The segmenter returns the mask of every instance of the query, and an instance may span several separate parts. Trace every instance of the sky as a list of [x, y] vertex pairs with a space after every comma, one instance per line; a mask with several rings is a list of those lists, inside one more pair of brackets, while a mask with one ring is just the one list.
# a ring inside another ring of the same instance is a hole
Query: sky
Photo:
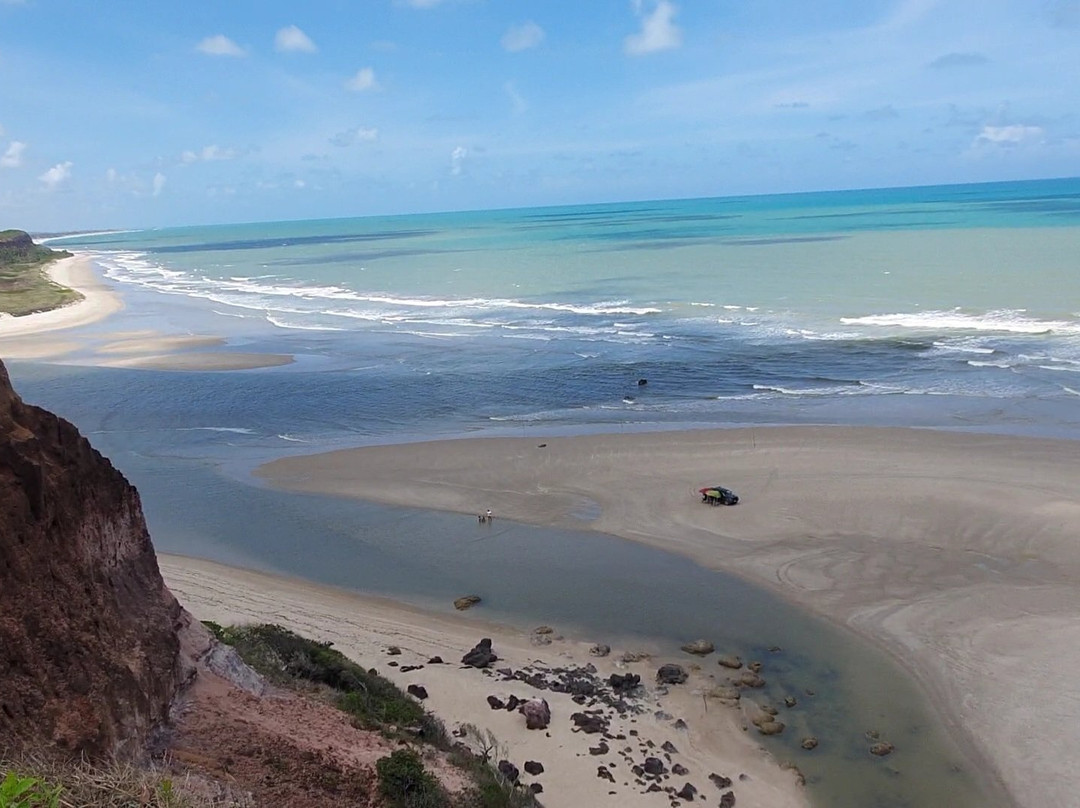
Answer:
[[39, 232], [319, 218], [1076, 176], [1080, 173], [1080, 0], [415, 0], [0, 0], [0, 225]]

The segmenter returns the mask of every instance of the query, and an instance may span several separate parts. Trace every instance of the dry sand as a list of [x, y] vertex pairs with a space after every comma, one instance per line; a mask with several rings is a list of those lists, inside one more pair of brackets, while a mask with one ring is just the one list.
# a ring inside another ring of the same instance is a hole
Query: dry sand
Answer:
[[[641, 763], [646, 755], [665, 756], [659, 749], [667, 740], [678, 750], [664, 764], [682, 763], [690, 773], [664, 782], [677, 788], [690, 781], [715, 805], [723, 792], [734, 790], [739, 808], [807, 808], [808, 802], [795, 772], [778, 770], [776, 763], [743, 728], [741, 709], [712, 702], [707, 720], [701, 690], [709, 681], [703, 673], [693, 673], [689, 682], [664, 695], [651, 684], [659, 659], [628, 664], [617, 661], [623, 648], [602, 659], [589, 655], [590, 644], [558, 636], [548, 645], [538, 646], [521, 630], [487, 622], [472, 612], [454, 618], [306, 582], [253, 572], [186, 557], [159, 555], [159, 566], [170, 589], [196, 617], [226, 624], [274, 622], [321, 641], [327, 641], [365, 667], [373, 667], [405, 689], [410, 683], [424, 686], [430, 695], [424, 704], [452, 730], [466, 723], [494, 733], [503, 748], [498, 754], [522, 768], [525, 761], [540, 761], [545, 772], [522, 780], [543, 785], [542, 803], [549, 808], [635, 807], [667, 808], [671, 800], [665, 792], [649, 793], [634, 783], [629, 761], [618, 752], [630, 747], [632, 762]], [[626, 735], [624, 741], [611, 741], [608, 754], [590, 755], [602, 736], [573, 732], [570, 715], [583, 709], [564, 694], [535, 690], [520, 681], [508, 682], [457, 663], [483, 637], [491, 638], [499, 660], [494, 667], [570, 667], [594, 663], [604, 677], [613, 672], [637, 672], [648, 685], [643, 714], [612, 721], [610, 733]], [[548, 731], [528, 731], [521, 714], [489, 708], [487, 695], [547, 698], [553, 716]], [[707, 777], [711, 772], [726, 776], [734, 782], [720, 791]], [[614, 783], [597, 776], [597, 767], [611, 763]], [[402, 653], [391, 657], [386, 650], [396, 645]], [[431, 657], [440, 656], [447, 664], [429, 664]], [[679, 717], [687, 723], [687, 730], [674, 727]], [[655, 717], [656, 710], [664, 710], [671, 718]], [[645, 749], [646, 739], [656, 747]], [[422, 666], [405, 672], [405, 666]]]
[[[977, 759], [995, 771], [1019, 806], [1075, 805], [1080, 781], [1080, 623], [1080, 448], [1074, 442], [903, 429], [779, 427], [770, 428], [527, 439], [472, 439], [362, 448], [275, 461], [258, 472], [275, 486], [415, 506], [414, 490], [424, 489], [426, 506], [465, 513], [493, 508], [496, 514], [528, 523], [586, 528], [576, 517], [588, 502], [599, 506], [600, 516], [586, 527], [685, 554], [709, 567], [735, 572], [855, 630], [887, 648], [917, 676], [961, 740], [967, 739]], [[743, 498], [738, 506], [713, 508], [701, 503], [696, 488], [719, 483], [732, 488]]]
[[[56, 261], [48, 267], [47, 272], [51, 279], [59, 285], [77, 290], [84, 296], [82, 300], [60, 308], [19, 317], [0, 315], [0, 349], [6, 358], [41, 358], [42, 340], [36, 339], [41, 334], [91, 324], [119, 311], [123, 306], [121, 299], [110, 287], [95, 275], [90, 257], [77, 255]], [[19, 349], [31, 355], [23, 356]], [[63, 343], [55, 343], [62, 349]]]
[[151, 331], [61, 339], [47, 338], [42, 335], [93, 324], [123, 309], [122, 298], [95, 273], [90, 256], [78, 255], [62, 259], [49, 266], [48, 273], [56, 283], [80, 292], [84, 299], [70, 305], [44, 312], [18, 317], [0, 316], [0, 357], [7, 359], [38, 360], [49, 359], [83, 353], [73, 361], [99, 366], [181, 371], [229, 371], [279, 366], [294, 362], [292, 355], [221, 351], [199, 352], [193, 348], [223, 345], [226, 340], [217, 336], [183, 334], [169, 335]]

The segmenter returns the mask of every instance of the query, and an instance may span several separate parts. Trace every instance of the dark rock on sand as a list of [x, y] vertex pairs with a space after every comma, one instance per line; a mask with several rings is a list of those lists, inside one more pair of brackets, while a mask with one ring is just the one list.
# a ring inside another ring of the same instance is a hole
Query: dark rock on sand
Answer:
[[590, 648], [589, 652], [592, 656], [601, 657], [607, 657], [611, 651], [610, 646], [603, 644], [595, 644]]
[[535, 698], [525, 702], [520, 706], [519, 711], [525, 716], [527, 729], [533, 730], [540, 729], [546, 729], [550, 723], [551, 717], [550, 707], [545, 699], [539, 698]]
[[439, 656], [433, 656], [428, 660], [428, 664], [443, 664], [443, 659]]
[[609, 723], [608, 719], [598, 711], [593, 712], [580, 712], [571, 714], [571, 719], [578, 730], [587, 734], [592, 734], [606, 731]]
[[428, 692], [424, 686], [415, 684], [409, 684], [407, 688], [407, 693], [421, 700], [424, 700], [428, 698]]
[[387, 655], [394, 656], [402, 654], [400, 647], [392, 645], [387, 648], [386, 651]]
[[473, 667], [480, 668], [486, 668], [498, 660], [497, 656], [492, 650], [492, 641], [488, 638], [483, 638], [476, 646], [462, 657], [462, 664]]
[[686, 801], [694, 801], [694, 798], [697, 793], [697, 789], [691, 783], [687, 783], [674, 795], [677, 797]]
[[683, 776], [688, 775], [689, 771], [686, 767], [679, 763], [675, 763], [671, 768], [671, 771], [674, 776]]
[[642, 764], [642, 769], [645, 774], [656, 776], [666, 773], [667, 770], [662, 760], [655, 757], [647, 757]]
[[524, 771], [533, 776], [539, 775], [545, 771], [543, 764], [537, 761], [530, 761], [532, 760], [524, 762], [523, 767]]
[[616, 694], [623, 695], [631, 693], [639, 687], [641, 681], [639, 675], [630, 673], [626, 674], [612, 673], [609, 678], [609, 685]]
[[869, 750], [873, 755], [881, 757], [887, 756], [893, 752], [895, 748], [893, 744], [888, 742], [880, 741], [872, 745]]
[[505, 708], [505, 703], [501, 699], [494, 695], [489, 695], [487, 698], [487, 702], [492, 710], [501, 710]]
[[736, 805], [736, 800], [734, 792], [728, 791], [721, 796], [719, 803], [719, 808], [732, 808]]
[[500, 774], [504, 776], [510, 783], [515, 783], [519, 780], [520, 773], [517, 767], [507, 760], [498, 760], [497, 768]]
[[539, 794], [543, 792], [543, 785], [538, 782], [534, 782], [529, 784], [528, 789], [534, 794]]
[[678, 664], [670, 663], [661, 666], [658, 670], [656, 676], [657, 682], [663, 684], [680, 684], [687, 681], [688, 675], [686, 671]]
[[710, 773], [709, 778], [716, 786], [719, 790], [730, 788], [732, 781], [730, 778], [714, 773]]
[[597, 770], [597, 776], [602, 779], [604, 779], [612, 783], [615, 783], [615, 779], [611, 772], [604, 766], [599, 766]]

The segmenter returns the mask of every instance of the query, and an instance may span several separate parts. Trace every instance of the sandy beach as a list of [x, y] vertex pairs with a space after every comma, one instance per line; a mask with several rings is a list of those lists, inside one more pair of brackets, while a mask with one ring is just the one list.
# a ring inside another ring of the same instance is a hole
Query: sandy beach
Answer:
[[[856, 631], [887, 649], [919, 679], [954, 732], [968, 744], [986, 777], [1000, 779], [1018, 806], [1070, 805], [1080, 784], [1073, 762], [1080, 754], [1080, 690], [1072, 673], [1080, 663], [1080, 551], [1075, 539], [1080, 523], [1080, 468], [1072, 442], [904, 429], [780, 427], [770, 428], [526, 439], [473, 439], [371, 447], [275, 461], [258, 472], [275, 486], [415, 506], [414, 491], [422, 485], [428, 507], [468, 513], [492, 508], [496, 514], [524, 522], [581, 528], [582, 505], [593, 502], [601, 514], [586, 527], [682, 553], [709, 567], [735, 572]], [[702, 505], [696, 488], [719, 483], [735, 489], [743, 500], [734, 508]]]
[[295, 361], [291, 355], [228, 351], [199, 351], [194, 349], [224, 345], [227, 340], [215, 335], [171, 334], [149, 331], [54, 336], [56, 332], [66, 332], [99, 322], [122, 310], [124, 306], [122, 298], [108, 282], [99, 277], [89, 256], [78, 254], [52, 263], [47, 270], [52, 281], [81, 293], [82, 299], [70, 305], [44, 312], [18, 317], [0, 316], [0, 357], [7, 359], [42, 360], [81, 355], [71, 361], [99, 366], [178, 371], [232, 371], [285, 365]]
[[[550, 808], [581, 808], [585, 806], [668, 806], [671, 798], [663, 791], [648, 793], [629, 770], [648, 756], [658, 756], [669, 769], [679, 764], [688, 771], [663, 783], [679, 789], [688, 781], [713, 805], [727, 792], [735, 792], [738, 805], [754, 808], [805, 808], [809, 804], [793, 770], [784, 771], [755, 743], [756, 731], [744, 731], [748, 706], [730, 706], [701, 695], [715, 684], [713, 676], [694, 670], [688, 683], [665, 690], [657, 688], [653, 676], [659, 664], [671, 660], [689, 667], [693, 657], [622, 662], [620, 656], [629, 649], [615, 648], [603, 659], [589, 654], [590, 643], [562, 638], [556, 626], [551, 634], [531, 635], [517, 629], [484, 621], [478, 614], [465, 612], [457, 619], [305, 582], [233, 568], [207, 561], [159, 554], [160, 570], [173, 593], [196, 617], [225, 624], [274, 622], [321, 641], [327, 641], [366, 667], [373, 667], [402, 687], [421, 684], [429, 694], [424, 704], [453, 730], [465, 723], [493, 732], [500, 744], [500, 754], [520, 768], [529, 760], [543, 763], [544, 773], [523, 779], [543, 785], [542, 802]], [[539, 691], [522, 681], [504, 681], [500, 676], [457, 664], [464, 653], [486, 636], [500, 658], [494, 667], [539, 671], [594, 664], [600, 677], [616, 673], [640, 673], [646, 691], [638, 701], [643, 711], [612, 718], [609, 733], [617, 738], [605, 752], [589, 752], [609, 745], [600, 735], [575, 732], [569, 716], [583, 709], [565, 693]], [[553, 718], [547, 731], [529, 731], [519, 713], [489, 706], [488, 696], [530, 698], [537, 694], [549, 702]], [[708, 775], [730, 778], [731, 783], [720, 788]], [[610, 770], [612, 779], [598, 777], [598, 766]], [[401, 650], [397, 655], [387, 654], [392, 646]], [[438, 655], [446, 664], [429, 663]]]

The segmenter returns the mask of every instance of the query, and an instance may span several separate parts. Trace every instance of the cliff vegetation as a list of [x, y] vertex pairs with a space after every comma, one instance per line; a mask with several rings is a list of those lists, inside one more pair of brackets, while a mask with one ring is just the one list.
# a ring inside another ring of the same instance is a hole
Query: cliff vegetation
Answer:
[[81, 300], [81, 295], [52, 281], [45, 272], [47, 265], [54, 261], [72, 255], [65, 251], [57, 251], [36, 244], [25, 231], [8, 229], [0, 232], [0, 312], [18, 316], [54, 309]]

